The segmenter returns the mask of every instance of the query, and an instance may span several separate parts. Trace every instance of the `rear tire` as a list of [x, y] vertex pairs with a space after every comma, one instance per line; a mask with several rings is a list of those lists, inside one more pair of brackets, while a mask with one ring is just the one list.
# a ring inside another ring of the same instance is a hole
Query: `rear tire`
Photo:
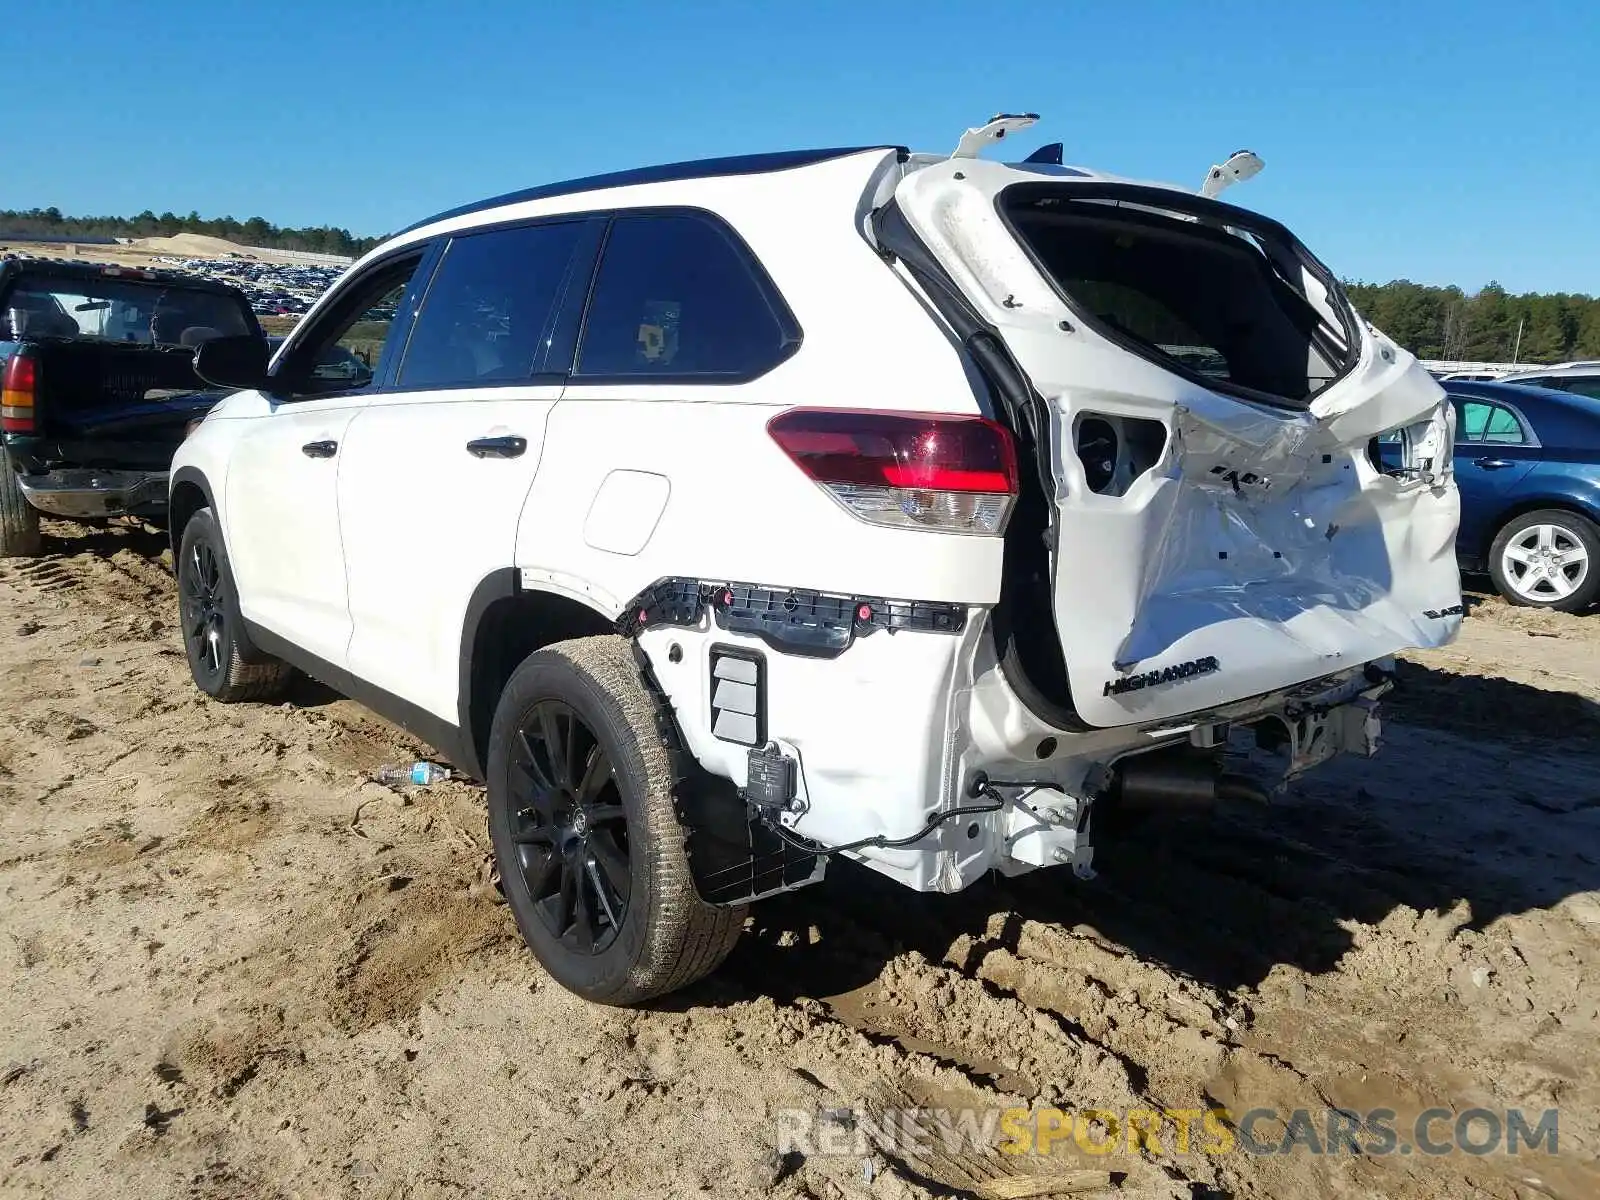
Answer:
[[6, 457], [4, 451], [0, 449], [0, 557], [35, 557], [41, 553], [42, 546], [38, 512], [28, 502], [21, 488], [15, 471]]
[[491, 729], [487, 778], [490, 832], [504, 895], [524, 938], [543, 967], [561, 986], [590, 1001], [617, 1006], [634, 1005], [690, 985], [716, 969], [731, 951], [742, 930], [744, 908], [707, 906], [695, 890], [685, 852], [685, 832], [677, 817], [671, 759], [657, 724], [657, 709], [624, 640], [612, 634], [564, 641], [532, 654], [516, 669], [503, 691]]
[[237, 601], [236, 590], [221, 533], [209, 507], [195, 511], [184, 530], [175, 567], [178, 586], [181, 631], [192, 676], [198, 688], [220, 702], [271, 701], [281, 698], [292, 678], [292, 668], [286, 663], [250, 651]]
[[1513, 518], [1498, 533], [1491, 546], [1489, 568], [1497, 591], [1512, 604], [1571, 613], [1582, 612], [1600, 598], [1600, 530], [1582, 515], [1566, 510], [1549, 509], [1530, 512]]

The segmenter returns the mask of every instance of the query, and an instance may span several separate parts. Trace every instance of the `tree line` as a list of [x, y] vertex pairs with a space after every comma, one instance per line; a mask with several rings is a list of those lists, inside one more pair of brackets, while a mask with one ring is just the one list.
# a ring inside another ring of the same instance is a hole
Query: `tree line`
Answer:
[[1493, 281], [1471, 296], [1456, 286], [1439, 287], [1397, 280], [1380, 285], [1345, 282], [1350, 299], [1364, 317], [1420, 358], [1459, 361], [1548, 363], [1585, 358], [1600, 358], [1600, 298], [1574, 293], [1510, 293]]
[[135, 238], [176, 235], [185, 233], [207, 235], [251, 246], [358, 257], [382, 239], [355, 237], [347, 229], [328, 226], [297, 228], [281, 227], [258, 216], [241, 221], [231, 216], [203, 219], [196, 210], [183, 217], [169, 211], [158, 215], [148, 209], [134, 217], [67, 217], [54, 207], [42, 209], [0, 210], [0, 234], [18, 241], [29, 236], [103, 238]]

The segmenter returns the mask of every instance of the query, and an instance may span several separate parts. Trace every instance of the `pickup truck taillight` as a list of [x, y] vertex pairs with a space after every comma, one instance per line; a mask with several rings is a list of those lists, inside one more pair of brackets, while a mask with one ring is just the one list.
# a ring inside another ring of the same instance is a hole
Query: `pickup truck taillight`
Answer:
[[0, 379], [0, 428], [9, 433], [31, 433], [35, 431], [35, 408], [36, 368], [33, 359], [20, 351], [6, 362], [3, 375]]
[[1002, 533], [1018, 491], [1018, 468], [1013, 440], [1003, 427], [982, 417], [951, 414], [814, 408], [783, 411], [768, 423], [768, 433], [798, 466], [859, 519], [880, 525], [936, 531], [994, 535]]

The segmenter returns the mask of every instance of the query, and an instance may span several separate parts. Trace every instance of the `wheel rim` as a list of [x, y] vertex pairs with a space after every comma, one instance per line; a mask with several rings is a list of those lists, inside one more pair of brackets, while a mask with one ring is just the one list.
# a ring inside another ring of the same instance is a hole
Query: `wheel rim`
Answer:
[[201, 665], [208, 674], [215, 675], [222, 671], [226, 628], [225, 608], [223, 602], [224, 585], [219, 560], [209, 542], [200, 540], [195, 542], [184, 561], [180, 579], [184, 635], [194, 661]]
[[1556, 602], [1572, 596], [1586, 581], [1591, 566], [1587, 547], [1574, 531], [1562, 525], [1544, 523], [1523, 528], [1509, 540], [1502, 553], [1501, 566], [1508, 584], [1521, 598], [1542, 603]]
[[566, 702], [550, 699], [537, 702], [526, 714], [513, 740], [509, 792], [516, 863], [540, 922], [559, 943], [576, 954], [593, 955], [604, 951], [615, 939], [626, 916], [631, 881], [627, 822], [613, 764], [590, 726]]

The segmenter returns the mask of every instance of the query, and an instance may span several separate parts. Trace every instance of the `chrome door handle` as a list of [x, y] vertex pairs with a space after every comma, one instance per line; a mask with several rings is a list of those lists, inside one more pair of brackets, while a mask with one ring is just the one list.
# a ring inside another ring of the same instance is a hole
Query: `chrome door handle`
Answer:
[[513, 458], [521, 456], [526, 450], [528, 444], [526, 438], [514, 436], [485, 437], [469, 441], [466, 445], [466, 450], [476, 458], [494, 457], [501, 458]]
[[1483, 457], [1475, 460], [1475, 465], [1482, 469], [1489, 470], [1496, 470], [1512, 467], [1513, 463], [1509, 460], [1498, 458]]
[[338, 442], [331, 440], [319, 440], [304, 444], [301, 448], [303, 453], [309, 457], [316, 458], [331, 458], [336, 454]]

